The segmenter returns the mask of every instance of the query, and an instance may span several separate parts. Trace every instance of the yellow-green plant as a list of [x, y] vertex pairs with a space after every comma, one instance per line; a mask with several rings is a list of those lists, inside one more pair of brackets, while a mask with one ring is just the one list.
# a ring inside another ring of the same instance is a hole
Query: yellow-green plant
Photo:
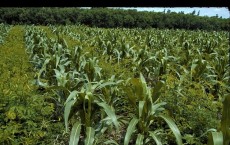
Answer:
[[36, 93], [36, 87], [31, 84], [33, 77], [33, 71], [32, 66], [29, 62], [29, 58], [26, 54], [23, 36], [24, 28], [23, 26], [12, 26], [8, 34], [5, 38], [4, 44], [0, 46], [1, 53], [0, 54], [1, 59], [0, 62], [0, 116], [0, 144], [47, 144], [55, 142], [56, 136], [62, 136], [62, 130], [64, 130], [64, 126], [62, 122], [54, 119], [53, 115], [55, 110], [53, 102], [47, 101], [50, 95], [51, 94], [41, 95]]

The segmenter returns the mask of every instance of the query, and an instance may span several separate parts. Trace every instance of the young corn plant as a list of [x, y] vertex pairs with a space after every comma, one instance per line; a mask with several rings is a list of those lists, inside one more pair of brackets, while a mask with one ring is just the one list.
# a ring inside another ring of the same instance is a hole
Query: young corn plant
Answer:
[[209, 134], [208, 145], [229, 145], [230, 143], [230, 108], [228, 107], [230, 104], [230, 95], [226, 95], [228, 96], [225, 96], [225, 98], [223, 102], [223, 113], [222, 113], [223, 115], [221, 120], [221, 124], [220, 131], [216, 132], [212, 132]]
[[[160, 137], [161, 132], [159, 128], [154, 128], [154, 124], [157, 119], [160, 118], [164, 120], [168, 125], [171, 130], [175, 136], [176, 137], [176, 141], [178, 145], [182, 145], [182, 140], [180, 132], [173, 120], [162, 112], [165, 110], [163, 106], [167, 103], [163, 102], [159, 103], [158, 100], [160, 96], [160, 90], [164, 83], [160, 81], [157, 84], [154, 88], [151, 88], [147, 86], [145, 79], [141, 73], [140, 75], [140, 79], [135, 78], [131, 79], [127, 82], [133, 86], [126, 86], [126, 93], [127, 97], [129, 100], [130, 104], [134, 107], [135, 111], [132, 118], [129, 123], [128, 126], [125, 136], [124, 141], [124, 145], [128, 145], [132, 140], [132, 144], [134, 144], [134, 140], [136, 145], [147, 144], [152, 144], [154, 140], [157, 145], [161, 145], [162, 141]], [[133, 134], [133, 139], [132, 137]]]
[[207, 61], [199, 59], [197, 59], [193, 61], [191, 66], [190, 75], [191, 80], [198, 80], [203, 77], [201, 76], [205, 74], [204, 72], [206, 71]]
[[[66, 131], [70, 130], [69, 129], [69, 119], [70, 121], [73, 117], [75, 122], [72, 128], [70, 138], [69, 144], [72, 145], [76, 145], [79, 143], [83, 143], [83, 142], [87, 145], [91, 145], [96, 144], [97, 138], [97, 136], [104, 132], [107, 128], [105, 127], [107, 123], [108, 124], [111, 125], [111, 122], [118, 129], [119, 125], [115, 112], [112, 106], [107, 104], [105, 96], [100, 93], [102, 88], [106, 87], [107, 86], [115, 85], [117, 83], [111, 82], [106, 82], [102, 81], [98, 82], [90, 82], [86, 74], [85, 84], [84, 82], [84, 84], [80, 90], [80, 91], [75, 90], [71, 92], [67, 99], [65, 103], [64, 117], [65, 121]], [[84, 136], [84, 142], [82, 138], [81, 140], [81, 135]], [[108, 117], [105, 117], [105, 112]]]
[[6, 25], [2, 23], [0, 25], [0, 44], [3, 44], [4, 42], [4, 40], [9, 31], [11, 27], [10, 25]]

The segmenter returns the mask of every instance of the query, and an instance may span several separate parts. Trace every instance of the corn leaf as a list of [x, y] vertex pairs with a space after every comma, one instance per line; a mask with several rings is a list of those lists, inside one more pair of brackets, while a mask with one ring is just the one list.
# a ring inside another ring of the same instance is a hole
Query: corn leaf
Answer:
[[156, 85], [152, 90], [152, 101], [154, 102], [158, 99], [160, 95], [160, 91], [164, 84], [164, 82], [162, 81], [158, 81]]
[[151, 111], [151, 115], [155, 114], [155, 113], [161, 109], [161, 106], [166, 105], [166, 102], [162, 102], [160, 103], [159, 103], [152, 105]]
[[172, 119], [165, 115], [161, 114], [161, 115], [158, 116], [162, 118], [167, 122], [167, 123], [174, 134], [176, 138], [176, 141], [178, 145], [182, 145], [182, 138], [180, 132], [178, 128]]
[[67, 103], [75, 97], [76, 97], [76, 96], [78, 92], [76, 91], [72, 91], [66, 100], [65, 105]]
[[223, 133], [224, 139], [224, 145], [229, 145], [230, 141], [230, 106], [229, 108], [230, 104], [230, 95], [227, 96], [226, 95], [223, 103], [224, 108], [223, 106], [223, 113], [221, 121], [221, 129]]
[[114, 144], [115, 145], [119, 145], [116, 141], [109, 139], [111, 140], [109, 140], [103, 143], [105, 144], [109, 144], [110, 145]]
[[141, 118], [144, 107], [145, 103], [145, 101], [139, 101], [139, 118]]
[[223, 136], [222, 132], [211, 132], [211, 134], [209, 134], [208, 139], [208, 145], [223, 145]]
[[95, 132], [94, 128], [90, 127], [87, 127], [86, 130], [86, 134], [87, 136], [85, 140], [85, 145], [93, 145]]
[[157, 145], [162, 145], [162, 143], [160, 139], [155, 132], [151, 131], [149, 131], [149, 136], [151, 136], [153, 138]]
[[75, 102], [75, 100], [70, 100], [72, 101], [67, 102], [65, 106], [64, 113], [64, 117], [65, 123], [66, 131], [68, 131], [68, 120], [70, 112], [72, 106]]
[[144, 135], [140, 134], [138, 134], [136, 142], [136, 145], [143, 145]]
[[114, 111], [110, 108], [110, 106], [103, 102], [99, 103], [98, 101], [97, 103], [98, 105], [102, 107], [103, 107], [103, 108], [106, 113], [111, 119], [116, 128], [118, 128], [119, 124], [117, 120], [117, 118]]
[[70, 140], [69, 145], [77, 145], [79, 141], [81, 128], [81, 123], [77, 121], [74, 125], [71, 131]]
[[99, 89], [104, 88], [104, 87], [112, 85], [113, 85], [117, 84], [113, 82], [108, 82], [101, 84], [96, 88]]
[[137, 122], [138, 124], [138, 119], [137, 118], [133, 118], [130, 122], [128, 127], [127, 130], [124, 141], [124, 145], [128, 145], [131, 137], [132, 133], [134, 133], [136, 126]]
[[[133, 90], [132, 91], [135, 96], [131, 96], [131, 94], [126, 94], [128, 95], [131, 100], [132, 98], [135, 99], [138, 98], [136, 99], [142, 100], [143, 98], [143, 93], [144, 95], [143, 91], [143, 87], [141, 81], [140, 83], [140, 79], [135, 78], [131, 78], [133, 79], [130, 79], [130, 84], [134, 85], [133, 86]], [[132, 100], [134, 101], [136, 100]]]

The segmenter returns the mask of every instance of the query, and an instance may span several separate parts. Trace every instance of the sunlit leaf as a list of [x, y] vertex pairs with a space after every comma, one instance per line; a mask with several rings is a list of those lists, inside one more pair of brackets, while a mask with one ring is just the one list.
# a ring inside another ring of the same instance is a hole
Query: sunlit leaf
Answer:
[[113, 145], [114, 144], [115, 145], [119, 145], [116, 141], [112, 140], [107, 140], [109, 141], [104, 142], [104, 144]]
[[140, 134], [138, 134], [136, 142], [136, 145], [143, 145], [144, 135]]
[[209, 134], [208, 145], [224, 145], [223, 142], [224, 144], [223, 140], [223, 136], [222, 132], [212, 132]]
[[133, 134], [136, 128], [136, 124], [138, 123], [138, 119], [137, 118], [133, 118], [130, 122], [127, 129], [124, 141], [124, 145], [128, 145], [132, 134]]
[[103, 102], [99, 103], [96, 103], [100, 106], [103, 107], [103, 108], [106, 113], [111, 119], [116, 128], [118, 128], [119, 124], [117, 120], [117, 118], [114, 111], [110, 108], [110, 106]]
[[80, 138], [81, 124], [80, 122], [76, 122], [73, 126], [71, 131], [69, 145], [78, 145], [79, 139]]
[[149, 131], [149, 136], [151, 136], [153, 138], [157, 145], [162, 145], [162, 143], [160, 139], [156, 133], [152, 131]]
[[180, 132], [178, 128], [172, 119], [165, 115], [161, 114], [161, 115], [158, 116], [162, 118], [167, 122], [167, 123], [173, 133], [176, 138], [176, 141], [178, 145], [182, 145], [182, 138]]
[[87, 127], [86, 130], [86, 134], [85, 145], [93, 145], [95, 132], [94, 128], [90, 127]]
[[70, 101], [65, 104], [64, 114], [64, 118], [65, 122], [66, 131], [68, 131], [68, 122], [69, 116], [71, 109], [71, 108], [75, 102], [75, 100], [72, 100]]

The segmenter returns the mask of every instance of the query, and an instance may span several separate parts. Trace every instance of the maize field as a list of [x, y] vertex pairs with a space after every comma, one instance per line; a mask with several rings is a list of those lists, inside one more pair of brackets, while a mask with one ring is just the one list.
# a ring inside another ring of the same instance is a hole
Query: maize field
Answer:
[[201, 145], [205, 144], [216, 145], [229, 145], [230, 139], [230, 86], [229, 33], [224, 31], [200, 31], [159, 29], [93, 28], [81, 25], [72, 25], [60, 26], [50, 25], [46, 26], [26, 25], [17, 26], [0, 24], [0, 144], [9, 145], [29, 144], [82, 145], [155, 145], [171, 144], [186, 145]]

